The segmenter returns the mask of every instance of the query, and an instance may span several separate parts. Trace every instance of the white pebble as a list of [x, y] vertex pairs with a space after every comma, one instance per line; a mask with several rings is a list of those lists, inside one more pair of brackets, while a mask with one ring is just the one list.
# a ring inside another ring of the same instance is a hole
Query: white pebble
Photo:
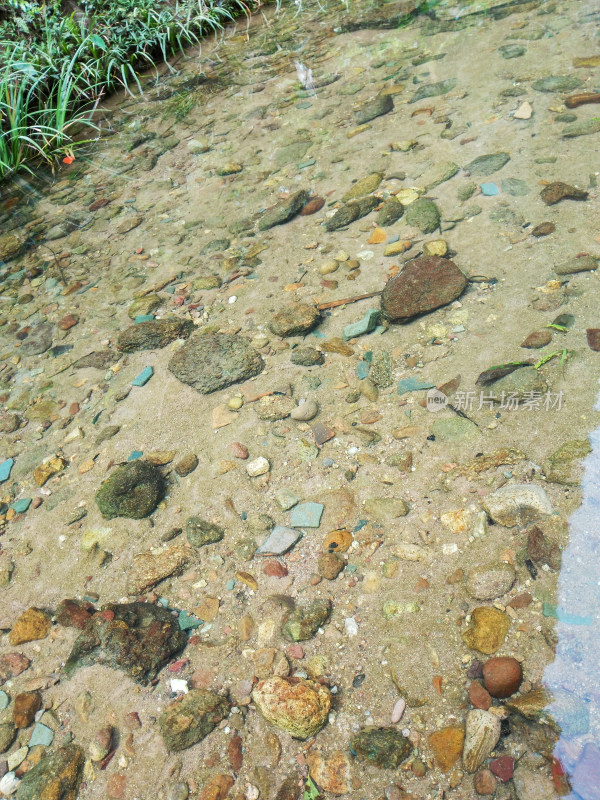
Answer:
[[233, 295], [228, 298], [228, 303], [230, 304], [234, 304], [237, 300], [237, 296]]
[[350, 618], [345, 618], [344, 623], [345, 631], [348, 636], [352, 637], [358, 634], [358, 625], [356, 621], [353, 617], [348, 617]]
[[300, 421], [307, 421], [313, 419], [317, 414], [319, 410], [317, 402], [312, 399], [308, 399], [292, 410], [290, 415], [293, 420]]
[[403, 698], [399, 698], [396, 702], [392, 711], [391, 718], [391, 722], [394, 724], [398, 723], [401, 719], [404, 713], [406, 706], [406, 702]]
[[9, 772], [4, 775], [0, 781], [0, 793], [4, 796], [9, 796], [15, 793], [19, 785], [20, 781], [13, 772]]
[[170, 682], [171, 692], [180, 692], [184, 694], [188, 692], [188, 684], [186, 680], [182, 679], [172, 679]]
[[251, 477], [256, 477], [262, 475], [270, 471], [270, 466], [269, 461], [263, 457], [259, 457], [248, 463], [246, 467], [248, 475]]

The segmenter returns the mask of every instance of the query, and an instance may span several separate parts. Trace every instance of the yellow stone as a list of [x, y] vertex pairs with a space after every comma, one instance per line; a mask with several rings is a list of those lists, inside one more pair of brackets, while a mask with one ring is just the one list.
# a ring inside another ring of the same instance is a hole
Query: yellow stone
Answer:
[[404, 240], [401, 240], [387, 245], [384, 251], [384, 256], [393, 256], [401, 254], [408, 250], [412, 244], [408, 241]]
[[371, 128], [371, 124], [367, 123], [359, 126], [348, 132], [347, 137], [349, 139]]
[[483, 606], [475, 608], [472, 612], [470, 626], [463, 634], [463, 639], [469, 648], [477, 650], [487, 655], [497, 652], [503, 644], [510, 625], [509, 617], [501, 611], [491, 606]]
[[405, 206], [409, 205], [414, 202], [419, 198], [419, 193], [413, 188], [405, 188], [400, 190], [396, 196], [397, 199]]
[[149, 453], [144, 458], [151, 463], [156, 466], [160, 466], [168, 464], [173, 460], [176, 454], [176, 450], [171, 450], [167, 451], [153, 451]]
[[258, 587], [258, 583], [256, 580], [251, 574], [244, 571], [236, 571], [236, 578], [245, 584], [254, 591], [257, 591]]
[[461, 756], [463, 748], [465, 736], [464, 728], [456, 726], [449, 726], [436, 731], [429, 736], [428, 740], [434, 756], [437, 765], [444, 774], [451, 769]]
[[44, 463], [35, 468], [33, 472], [34, 479], [38, 487], [42, 487], [52, 475], [56, 474], [64, 470], [67, 465], [67, 461], [63, 458], [55, 456]]
[[404, 90], [405, 86], [406, 85], [400, 84], [391, 84], [386, 87], [379, 92], [380, 96], [386, 96], [384, 95], [393, 96], [400, 93]]
[[84, 474], [94, 468], [95, 462], [93, 458], [92, 458], [85, 461], [80, 465], [78, 470], [79, 474]]
[[8, 637], [10, 645], [15, 646], [20, 644], [45, 638], [50, 631], [52, 624], [50, 619], [44, 612], [37, 608], [31, 607], [26, 611], [17, 619], [10, 632]]
[[448, 248], [447, 243], [442, 239], [424, 243], [423, 251], [425, 255], [434, 256], [440, 256], [442, 257], [446, 255]]
[[215, 619], [219, 611], [220, 603], [218, 599], [210, 596], [205, 596], [201, 601], [193, 610], [194, 614], [205, 622], [210, 622]]
[[367, 243], [370, 244], [378, 244], [382, 243], [386, 240], [387, 236], [385, 232], [382, 228], [375, 228], [372, 233]]

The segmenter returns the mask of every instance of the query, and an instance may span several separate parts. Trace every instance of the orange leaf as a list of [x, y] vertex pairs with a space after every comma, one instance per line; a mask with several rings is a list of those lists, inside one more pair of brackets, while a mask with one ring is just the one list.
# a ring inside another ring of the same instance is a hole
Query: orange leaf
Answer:
[[432, 682], [435, 689], [438, 694], [441, 695], [442, 691], [442, 681], [443, 679], [441, 675], [437, 675], [433, 677], [433, 681]]
[[384, 230], [380, 228], [375, 228], [370, 238], [367, 243], [370, 244], [378, 244], [387, 240], [387, 236]]
[[68, 165], [74, 162], [75, 158], [71, 155], [67, 155], [62, 159], [64, 163]]

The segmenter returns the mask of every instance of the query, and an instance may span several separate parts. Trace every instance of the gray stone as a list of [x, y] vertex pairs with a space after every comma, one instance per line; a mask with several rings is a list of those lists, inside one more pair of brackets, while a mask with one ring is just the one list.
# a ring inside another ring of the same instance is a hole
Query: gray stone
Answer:
[[507, 178], [502, 181], [501, 186], [502, 192], [514, 196], [524, 196], [530, 193], [531, 189], [525, 181], [515, 178]]
[[574, 76], [549, 76], [536, 81], [531, 85], [534, 90], [547, 93], [568, 92], [572, 91], [578, 88], [582, 85], [582, 81]]
[[441, 442], [456, 442], [475, 438], [479, 436], [480, 432], [477, 426], [470, 420], [454, 416], [436, 420], [432, 427], [432, 434]]
[[544, 489], [533, 484], [508, 484], [489, 495], [483, 500], [482, 505], [487, 514], [496, 522], [507, 527], [523, 526], [542, 517], [552, 514], [552, 507]]
[[504, 59], [510, 59], [520, 57], [526, 53], [527, 49], [524, 45], [514, 44], [510, 44], [504, 45], [498, 48], [498, 51]]
[[391, 95], [379, 95], [361, 106], [356, 113], [356, 120], [359, 125], [364, 124], [378, 117], [386, 114], [394, 110], [394, 103]]
[[474, 773], [494, 749], [499, 740], [501, 731], [501, 723], [499, 717], [487, 711], [480, 709], [473, 709], [467, 713], [464, 745], [463, 752], [463, 764], [466, 771], [470, 773]]
[[8, 721], [6, 722], [0, 723], [0, 753], [6, 752], [12, 744], [16, 736], [17, 730], [13, 722]]
[[[272, 531], [266, 540], [256, 551], [255, 555], [266, 556], [276, 556], [285, 554], [292, 548], [302, 535], [300, 531], [281, 526], [276, 526]], [[292, 508], [293, 504], [287, 508]]]
[[19, 349], [19, 354], [24, 355], [38, 355], [47, 351], [52, 346], [53, 332], [53, 326], [49, 323], [41, 323], [33, 328], [26, 339], [22, 343]]
[[[511, 397], [516, 401], [526, 401], [535, 396], [541, 399], [548, 391], [548, 386], [545, 380], [538, 370], [532, 366], [520, 368], [494, 382], [490, 387], [489, 394], [493, 396], [495, 402], [508, 402], [507, 398]], [[519, 402], [520, 407], [524, 403]]]
[[483, 155], [476, 158], [464, 168], [469, 171], [471, 175], [478, 176], [487, 176], [502, 169], [506, 165], [510, 159], [510, 155], [505, 152]]
[[598, 268], [598, 261], [595, 257], [588, 255], [579, 257], [575, 256], [560, 264], [553, 269], [559, 275], [575, 274], [581, 272], [595, 270]]
[[264, 365], [262, 358], [242, 337], [219, 333], [203, 335], [199, 333], [191, 337], [172, 357], [168, 365], [170, 371], [183, 383], [189, 385], [201, 393], [206, 394], [225, 388], [235, 383], [246, 381], [262, 372]]
[[535, 771], [524, 766], [517, 766], [513, 776], [513, 782], [518, 800], [557, 800], [558, 796], [556, 792], [551, 778], [548, 773], [549, 768], [544, 766], [543, 771]]
[[324, 360], [324, 354], [320, 351], [312, 347], [306, 346], [297, 348], [292, 352], [291, 359], [291, 363], [302, 366], [314, 366], [323, 364]]
[[414, 103], [427, 98], [444, 95], [454, 89], [458, 84], [458, 80], [454, 78], [453, 78], [421, 86], [409, 101], [409, 103]]
[[562, 130], [561, 135], [565, 138], [573, 138], [585, 135], [589, 135], [600, 132], [600, 118], [593, 118], [591, 119], [574, 122], [565, 126]]
[[516, 578], [514, 567], [507, 563], [498, 563], [485, 566], [476, 567], [469, 572], [466, 582], [466, 587], [469, 594], [474, 598], [480, 600], [493, 600], [507, 593], [512, 587]]

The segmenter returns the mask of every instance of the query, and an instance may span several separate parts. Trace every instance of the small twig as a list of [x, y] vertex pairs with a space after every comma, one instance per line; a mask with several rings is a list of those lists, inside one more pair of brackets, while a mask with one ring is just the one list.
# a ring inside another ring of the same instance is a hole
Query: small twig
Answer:
[[142, 297], [148, 294], [153, 293], [159, 291], [171, 283], [178, 279], [178, 275], [176, 274], [146, 289], [142, 290], [134, 295], [137, 297]]
[[356, 302], [364, 299], [368, 299], [382, 294], [382, 290], [377, 291], [352, 297], [328, 302], [317, 305], [317, 310], [321, 311], [332, 308]]

